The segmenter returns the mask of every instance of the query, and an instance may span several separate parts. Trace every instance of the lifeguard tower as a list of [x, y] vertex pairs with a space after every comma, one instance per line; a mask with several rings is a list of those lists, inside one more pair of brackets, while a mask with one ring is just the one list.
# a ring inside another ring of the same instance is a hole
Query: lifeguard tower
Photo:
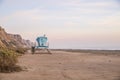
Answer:
[[33, 46], [32, 49], [32, 53], [35, 53], [36, 50], [40, 50], [38, 51], [45, 49], [43, 50], [47, 50], [47, 51], [50, 55], [51, 53], [48, 48], [49, 48], [48, 38], [44, 35], [43, 36], [37, 37], [36, 42], [37, 40], [37, 46]]

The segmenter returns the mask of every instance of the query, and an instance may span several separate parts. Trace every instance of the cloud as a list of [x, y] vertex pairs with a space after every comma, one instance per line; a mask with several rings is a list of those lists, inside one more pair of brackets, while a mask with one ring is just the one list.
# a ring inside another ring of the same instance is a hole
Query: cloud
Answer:
[[[43, 26], [47, 26], [45, 25], [50, 26], [57, 26], [57, 24], [60, 24], [60, 26], [78, 26], [76, 27], [81, 26], [101, 26], [99, 27], [104, 26], [120, 26], [119, 22], [120, 20], [119, 16], [119, 11], [111, 15], [102, 15], [103, 12], [103, 14], [106, 13], [111, 13], [109, 12], [113, 13], [113, 11], [111, 11], [97, 10], [82, 9], [73, 11], [52, 11], [52, 12], [47, 10], [41, 9], [33, 9], [31, 10], [25, 10], [17, 11], [12, 14], [5, 16], [1, 17], [0, 21], [4, 24], [13, 23], [13, 24], [19, 26], [16, 24], [20, 24], [22, 26], [31, 24], [31, 26], [34, 25], [36, 26], [41, 24]], [[92, 14], [98, 14], [96, 15], [90, 15]]]
[[120, 26], [120, 12], [117, 13], [109, 16], [104, 17], [104, 18], [92, 21], [91, 22], [90, 20], [88, 24], [93, 26], [104, 27], [116, 27], [116, 28]]
[[[113, 0], [64, 0], [35, 0], [37, 1], [29, 0], [18, 0], [20, 1], [12, 0], [5, 0], [3, 7], [6, 7], [4, 8], [3, 8], [5, 15], [2, 12], [0, 15], [0, 20], [1, 24], [5, 26], [9, 32], [22, 34], [23, 38], [29, 38], [34, 41], [36, 37], [42, 34], [46, 33], [50, 38], [49, 38], [52, 43], [50, 44], [55, 44], [55, 46], [58, 46], [58, 44], [67, 48], [70, 43], [74, 48], [77, 44], [78, 49], [80, 47], [79, 45], [85, 46], [98, 45], [105, 44], [109, 46], [110, 45], [114, 45], [119, 44], [120, 38], [120, 14], [119, 7], [115, 1]], [[26, 3], [30, 2], [29, 3], [29, 4]]]
[[63, 3], [59, 4], [63, 6], [67, 6], [71, 7], [69, 6], [74, 7], [108, 7], [112, 5], [113, 7], [114, 2], [107, 2], [103, 1], [102, 3], [101, 1], [95, 2], [97, 1], [93, 2], [82, 2], [79, 0], [77, 1], [70, 1]]
[[[42, 32], [47, 32], [47, 31], [52, 34], [55, 34], [49, 30], [53, 30], [57, 33], [60, 34], [63, 32], [68, 35], [70, 33], [74, 35], [78, 34], [79, 36], [79, 29], [80, 29], [82, 34], [88, 34], [85, 32], [91, 33], [91, 34], [95, 32], [94, 30], [102, 29], [104, 29], [100, 27], [117, 27], [117, 28], [117, 30], [120, 25], [120, 17], [119, 17], [120, 12], [118, 11], [110, 10], [106, 10], [102, 8], [110, 6], [109, 7], [113, 6], [114, 2], [103, 2], [105, 1], [98, 2], [100, 1], [94, 2], [87, 2], [76, 0], [63, 0], [58, 2], [53, 0], [51, 1], [60, 5], [57, 6], [65, 6], [66, 10], [62, 9], [58, 10], [51, 10], [44, 8], [39, 8], [39, 5], [37, 8], [25, 10], [17, 10], [11, 14], [10, 14], [6, 16], [2, 16], [0, 19], [1, 24], [5, 24], [7, 26], [16, 26], [17, 28], [16, 32], [23, 28], [25, 28], [23, 31], [24, 33], [28, 31], [31, 32], [31, 31], [35, 32], [33, 33], [39, 32], [39, 29], [42, 29]], [[33, 31], [33, 26], [36, 29]], [[46, 4], [50, 4], [48, 1]], [[68, 34], [64, 32], [66, 32], [67, 30]], [[44, 3], [46, 2], [45, 0]], [[60, 29], [63, 28], [65, 29]], [[93, 30], [91, 30], [92, 28]], [[115, 30], [112, 31], [115, 31], [116, 29]], [[75, 34], [74, 32], [75, 30]], [[51, 29], [48, 29], [49, 28]]]

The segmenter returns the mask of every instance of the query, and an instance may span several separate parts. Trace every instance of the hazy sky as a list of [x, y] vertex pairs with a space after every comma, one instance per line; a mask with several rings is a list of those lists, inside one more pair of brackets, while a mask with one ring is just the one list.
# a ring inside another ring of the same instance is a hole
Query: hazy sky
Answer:
[[35, 41], [36, 37], [40, 35], [46, 34], [48, 36], [51, 48], [75, 48], [79, 49], [83, 48], [96, 49], [120, 49], [120, 0], [0, 0], [0, 25], [4, 27], [8, 33], [16, 33], [21, 34], [23, 38], [28, 39]]

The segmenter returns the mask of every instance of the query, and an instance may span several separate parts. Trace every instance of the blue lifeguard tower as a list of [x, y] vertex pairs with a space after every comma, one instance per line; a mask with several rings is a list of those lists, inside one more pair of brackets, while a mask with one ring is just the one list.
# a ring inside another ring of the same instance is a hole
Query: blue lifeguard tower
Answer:
[[48, 53], [50, 53], [51, 54], [48, 48], [49, 48], [48, 38], [44, 35], [36, 38], [37, 44], [37, 46], [33, 47], [32, 46], [32, 50], [33, 54], [36, 50], [43, 50], [44, 49], [48, 51]]
[[48, 40], [46, 36], [45, 35], [43, 36], [37, 37], [36, 42], [37, 40], [38, 46], [35, 47], [40, 48], [48, 48], [49, 46]]

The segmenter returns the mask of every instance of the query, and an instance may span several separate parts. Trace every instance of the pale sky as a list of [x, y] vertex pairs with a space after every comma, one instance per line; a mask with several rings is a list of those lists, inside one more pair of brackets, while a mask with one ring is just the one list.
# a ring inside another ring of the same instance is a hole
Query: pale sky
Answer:
[[40, 35], [46, 34], [49, 40], [50, 46], [50, 48], [57, 48], [78, 49], [119, 49], [120, 51], [120, 0], [0, 0], [0, 25], [5, 28], [7, 32], [11, 33], [20, 34], [24, 39], [28, 39], [32, 41], [35, 41], [37, 36], [42, 36]]

